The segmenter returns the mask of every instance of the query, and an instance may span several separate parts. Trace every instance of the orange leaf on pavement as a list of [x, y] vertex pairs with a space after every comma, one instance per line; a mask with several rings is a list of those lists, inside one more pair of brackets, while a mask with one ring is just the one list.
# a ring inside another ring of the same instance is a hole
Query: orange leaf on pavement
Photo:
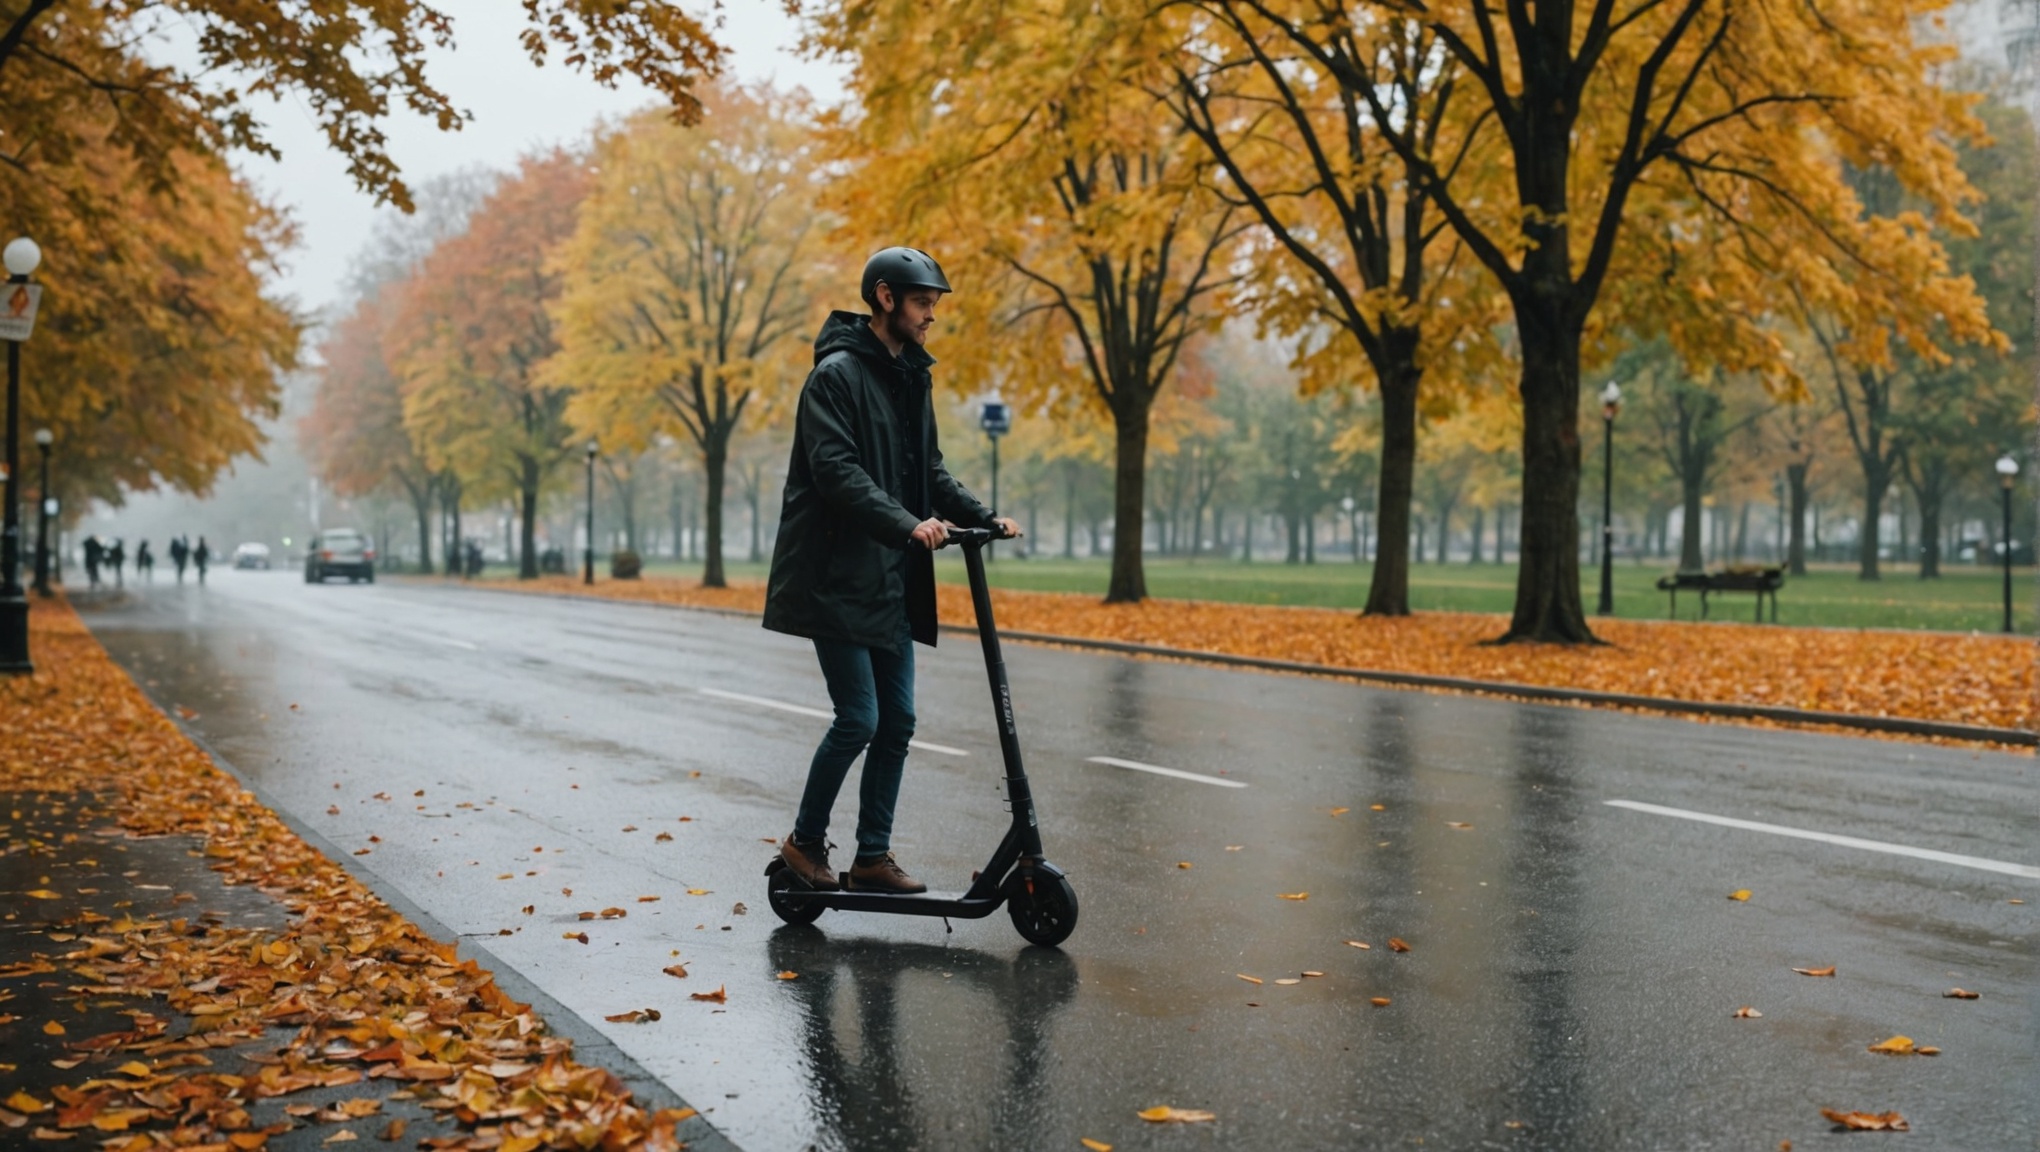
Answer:
[[1216, 1121], [1216, 1114], [1207, 1110], [1193, 1109], [1182, 1109], [1166, 1106], [1156, 1106], [1136, 1113], [1141, 1119], [1154, 1123], [1195, 1123]]
[[1391, 950], [1400, 953], [1405, 953], [1411, 951], [1411, 946], [1399, 938], [1391, 937], [1388, 943]]
[[1898, 1055], [1913, 1054], [1915, 1050], [1915, 1044], [1911, 1038], [1901, 1035], [1895, 1035], [1883, 1041], [1869, 1046], [1868, 1050], [1874, 1053]]
[[1909, 1125], [1900, 1113], [1893, 1111], [1875, 1114], [1853, 1111], [1845, 1112], [1833, 1109], [1823, 1108], [1820, 1114], [1844, 1130], [1873, 1130], [1909, 1131]]
[[1733, 901], [1744, 902], [1748, 901], [1752, 894], [1750, 890], [1746, 889], [1739, 889], [1729, 894], [1727, 898]]
[[1286, 893], [1278, 894], [1281, 899], [1293, 901], [1303, 901], [1308, 899], [1309, 892], [1298, 892], [1296, 893]]
[[1951, 998], [1969, 1000], [1978, 999], [1981, 994], [1959, 988], [1954, 988], [1943, 994], [1944, 998]]
[[1796, 973], [1811, 977], [1833, 977], [1836, 973], [1836, 967], [1831, 965], [1823, 968], [1802, 968], [1796, 967], [1791, 970]]
[[719, 985], [717, 989], [711, 992], [699, 992], [691, 994], [691, 999], [704, 1002], [723, 1003], [727, 1001], [726, 986]]
[[1745, 1006], [1737, 1009], [1732, 1015], [1736, 1018], [1761, 1018], [1763, 1014], [1758, 1010], [1752, 1007]]

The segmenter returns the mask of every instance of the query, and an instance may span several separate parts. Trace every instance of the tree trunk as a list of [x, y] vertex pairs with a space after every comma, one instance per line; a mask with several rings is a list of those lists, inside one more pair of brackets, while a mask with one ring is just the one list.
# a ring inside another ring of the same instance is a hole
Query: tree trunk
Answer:
[[1413, 367], [1406, 378], [1390, 383], [1385, 375], [1381, 390], [1383, 439], [1374, 533], [1376, 554], [1364, 614], [1371, 616], [1408, 616], [1408, 599], [1413, 478], [1416, 452], [1417, 376]]
[[535, 531], [538, 508], [540, 473], [537, 459], [527, 457], [520, 460], [519, 579], [535, 579], [540, 575], [535, 546]]
[[1740, 562], [1744, 560], [1747, 548], [1751, 506], [1753, 502], [1745, 500], [1741, 505], [1734, 534], [1731, 553], [1733, 561]]
[[[1559, 317], [1524, 316], [1519, 305], [1519, 332], [1523, 338], [1523, 477], [1517, 590], [1511, 625], [1500, 641], [1598, 643], [1587, 624], [1581, 592], [1578, 500], [1582, 456], [1578, 430], [1579, 382], [1579, 334]], [[1561, 263], [1557, 275], [1567, 275]]]
[[1145, 470], [1150, 410], [1148, 401], [1136, 398], [1130, 390], [1121, 396], [1115, 408], [1115, 479], [1112, 566], [1105, 603], [1139, 603], [1147, 597], [1142, 554]]
[[761, 541], [761, 501], [759, 488], [762, 483], [762, 477], [754, 477], [748, 493], [750, 516], [750, 544], [748, 558], [749, 563], [758, 564], [762, 562]]
[[1303, 524], [1305, 555], [1305, 564], [1310, 565], [1315, 565], [1315, 548], [1317, 532], [1316, 512], [1312, 512], [1302, 518]]
[[422, 575], [431, 575], [434, 571], [431, 542], [431, 519], [434, 485], [429, 479], [421, 486], [406, 480], [405, 484], [417, 520], [420, 551], [418, 572]]
[[1485, 529], [1485, 508], [1476, 505], [1473, 515], [1473, 521], [1470, 537], [1470, 554], [1468, 562], [1471, 566], [1483, 563], [1483, 549]]
[[1859, 581], [1875, 581], [1881, 579], [1880, 571], [1881, 517], [1883, 503], [1891, 481], [1891, 468], [1878, 462], [1874, 464], [1866, 459], [1864, 463], [1864, 476], [1865, 482], [1863, 523], [1859, 535]]
[[1808, 473], [1810, 465], [1804, 462], [1796, 462], [1786, 466], [1789, 507], [1788, 522], [1788, 540], [1786, 560], [1789, 573], [1794, 576], [1806, 576], [1806, 533], [1808, 513]]
[[724, 561], [722, 533], [723, 500], [727, 457], [727, 443], [712, 440], [704, 451], [705, 495], [703, 508], [704, 548], [703, 587], [720, 588], [727, 586]]
[[1941, 545], [1940, 540], [1940, 500], [1931, 499], [1925, 494], [1920, 494], [1920, 553], [1919, 578], [1923, 580], [1940, 578]]

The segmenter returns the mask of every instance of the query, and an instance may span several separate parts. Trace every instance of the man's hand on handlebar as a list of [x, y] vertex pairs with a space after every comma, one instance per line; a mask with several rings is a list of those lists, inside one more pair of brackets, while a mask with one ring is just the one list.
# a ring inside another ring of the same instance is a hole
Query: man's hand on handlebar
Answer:
[[912, 531], [910, 539], [931, 551], [941, 548], [947, 539], [947, 529], [953, 526], [937, 518], [932, 517], [921, 522]]
[[1007, 539], [1017, 539], [1023, 535], [1016, 521], [1010, 518], [1001, 517], [995, 520], [995, 525], [1000, 534], [1000, 538]]

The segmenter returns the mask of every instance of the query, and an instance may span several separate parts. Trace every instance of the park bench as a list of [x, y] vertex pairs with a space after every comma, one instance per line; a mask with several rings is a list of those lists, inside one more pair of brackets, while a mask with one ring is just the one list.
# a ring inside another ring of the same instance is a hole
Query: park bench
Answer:
[[1657, 588], [1670, 594], [1670, 617], [1676, 619], [1677, 594], [1681, 591], [1696, 591], [1700, 593], [1703, 621], [1708, 615], [1710, 594], [1720, 592], [1754, 592], [1756, 599], [1756, 622], [1763, 623], [1764, 598], [1768, 594], [1771, 604], [1771, 623], [1777, 623], [1777, 591], [1784, 582], [1784, 569], [1777, 567], [1728, 568], [1719, 572], [1679, 573], [1659, 578]]

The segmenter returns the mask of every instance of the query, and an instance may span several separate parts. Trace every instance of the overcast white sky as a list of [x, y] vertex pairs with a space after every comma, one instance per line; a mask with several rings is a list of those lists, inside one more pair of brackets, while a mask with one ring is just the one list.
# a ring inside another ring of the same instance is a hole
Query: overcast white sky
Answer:
[[[653, 102], [653, 93], [629, 82], [612, 91], [561, 65], [533, 68], [517, 41], [525, 24], [520, 6], [508, 0], [436, 0], [455, 20], [457, 49], [433, 55], [428, 75], [474, 118], [458, 133], [442, 133], [420, 117], [398, 113], [385, 124], [390, 150], [411, 184], [469, 165], [508, 167], [524, 151], [574, 138], [599, 119], [626, 113]], [[271, 141], [284, 152], [281, 162], [243, 157], [239, 167], [264, 192], [289, 209], [300, 228], [300, 245], [286, 256], [286, 274], [276, 287], [307, 313], [334, 301], [350, 261], [378, 212], [370, 198], [356, 190], [301, 103], [277, 104], [268, 117]], [[839, 100], [842, 86], [836, 69], [807, 62], [790, 51], [796, 32], [777, 0], [727, 0], [720, 40], [733, 50], [732, 70], [745, 81], [769, 78], [785, 87], [802, 86], [825, 103]]]

